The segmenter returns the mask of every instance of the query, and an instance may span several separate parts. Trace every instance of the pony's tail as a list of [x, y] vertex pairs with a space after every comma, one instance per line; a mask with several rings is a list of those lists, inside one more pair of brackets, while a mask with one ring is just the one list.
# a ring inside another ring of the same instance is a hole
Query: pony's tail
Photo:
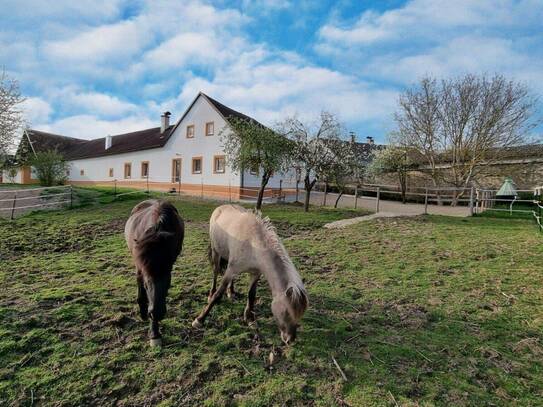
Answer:
[[209, 264], [213, 264], [212, 259], [212, 250], [211, 243], [208, 244], [207, 252], [208, 260], [211, 263]]

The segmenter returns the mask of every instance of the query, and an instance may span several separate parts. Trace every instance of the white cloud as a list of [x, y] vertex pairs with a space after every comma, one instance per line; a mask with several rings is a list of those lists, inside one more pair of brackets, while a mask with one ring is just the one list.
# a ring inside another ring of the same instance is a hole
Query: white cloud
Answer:
[[71, 39], [65, 40], [46, 42], [44, 45], [44, 52], [52, 59], [59, 59], [65, 61], [76, 61], [87, 62], [91, 65], [95, 65], [97, 61], [115, 61], [124, 59], [133, 55], [139, 51], [149, 39], [144, 31], [143, 27], [139, 27], [135, 21], [124, 21], [119, 23], [97, 27], [82, 33]]
[[179, 105], [187, 104], [200, 89], [230, 106], [269, 124], [282, 119], [288, 115], [299, 114], [308, 120], [323, 110], [328, 110], [339, 115], [341, 119], [353, 123], [359, 123], [370, 120], [386, 121], [397, 98], [396, 91], [388, 89], [377, 89], [355, 77], [327, 69], [304, 64], [281, 60], [279, 56], [272, 58], [265, 51], [261, 50], [240, 56], [239, 62], [221, 71], [210, 81], [196, 77], [186, 83], [179, 98]]
[[322, 41], [320, 49], [329, 51], [333, 49], [333, 45], [342, 47], [361, 46], [367, 46], [376, 42], [395, 40], [412, 41], [422, 38], [431, 41], [438, 40], [452, 30], [479, 29], [487, 27], [505, 28], [513, 26], [520, 27], [530, 24], [539, 24], [543, 15], [543, 4], [536, 0], [526, 0], [522, 1], [512, 0], [410, 0], [402, 7], [379, 13], [371, 10], [364, 12], [352, 26], [346, 26], [342, 23], [333, 21], [320, 28], [319, 35]]
[[52, 112], [52, 108], [50, 104], [44, 100], [38, 97], [28, 97], [22, 104], [22, 108], [25, 120], [28, 125], [32, 126], [36, 124], [47, 123]]

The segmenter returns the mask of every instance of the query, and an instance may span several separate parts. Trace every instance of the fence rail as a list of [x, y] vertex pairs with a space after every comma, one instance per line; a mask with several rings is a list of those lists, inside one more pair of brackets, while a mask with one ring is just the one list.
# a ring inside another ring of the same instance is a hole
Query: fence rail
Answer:
[[53, 187], [43, 187], [20, 189], [4, 189], [0, 190], [0, 215], [7, 216], [11, 219], [14, 219], [16, 213], [26, 212], [30, 209], [57, 206], [61, 207], [66, 204], [73, 205], [73, 188], [70, 186], [57, 186]]

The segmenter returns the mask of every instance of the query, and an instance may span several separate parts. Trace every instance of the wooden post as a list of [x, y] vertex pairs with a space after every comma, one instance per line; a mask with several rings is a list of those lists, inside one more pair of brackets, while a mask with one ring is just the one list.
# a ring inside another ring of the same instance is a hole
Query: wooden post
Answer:
[[299, 198], [299, 181], [297, 178], [296, 183], [296, 197], [295, 202], [298, 202]]
[[232, 202], [231, 189], [231, 180], [229, 180], [229, 200], [230, 204]]
[[149, 196], [150, 191], [149, 190], [149, 175], [147, 175], [146, 180], [147, 193]]
[[180, 197], [181, 191], [181, 177], [179, 173], [178, 178], [178, 194]]
[[377, 187], [376, 204], [376, 213], [380, 212], [379, 211], [380, 201], [380, 187]]
[[357, 209], [358, 192], [358, 185], [356, 185], [355, 188], [355, 194], [354, 209]]
[[426, 187], [425, 190], [425, 203], [424, 214], [428, 214], [428, 187]]
[[281, 178], [279, 188], [279, 193], [278, 200], [281, 200], [282, 196], [282, 184], [283, 180]]
[[204, 193], [204, 189], [203, 178], [201, 181], [201, 199], [203, 199]]
[[14, 218], [14, 213], [16, 205], [16, 201], [17, 195], [18, 194], [14, 193], [13, 203], [12, 206], [11, 215], [10, 219], [13, 220]]
[[71, 184], [70, 186], [70, 209], [74, 208], [73, 207], [73, 188]]
[[116, 198], [117, 192], [117, 181], [115, 178], [114, 183], [114, 198]]
[[470, 199], [469, 204], [470, 216], [473, 216], [474, 214], [474, 187], [472, 186], [470, 190]]
[[327, 190], [327, 182], [325, 182], [324, 191], [323, 201], [322, 206], [326, 206]]

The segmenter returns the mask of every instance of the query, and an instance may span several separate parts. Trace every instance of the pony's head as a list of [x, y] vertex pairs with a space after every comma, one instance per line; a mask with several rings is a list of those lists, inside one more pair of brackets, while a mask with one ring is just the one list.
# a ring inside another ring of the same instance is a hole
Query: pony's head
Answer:
[[135, 245], [136, 253], [136, 266], [142, 271], [143, 277], [143, 282], [147, 296], [148, 301], [147, 316], [154, 321], [160, 321], [166, 316], [166, 299], [171, 283], [171, 275], [172, 265], [175, 260], [176, 255], [174, 247], [169, 247], [174, 244], [173, 240], [174, 234], [170, 232], [158, 231], [150, 228], [141, 239], [137, 240]]
[[293, 342], [296, 338], [297, 329], [300, 321], [308, 305], [308, 300], [306, 292], [303, 286], [291, 285], [286, 290], [284, 294], [273, 299], [271, 307], [272, 308], [272, 312], [280, 330], [282, 341], [287, 345]]

